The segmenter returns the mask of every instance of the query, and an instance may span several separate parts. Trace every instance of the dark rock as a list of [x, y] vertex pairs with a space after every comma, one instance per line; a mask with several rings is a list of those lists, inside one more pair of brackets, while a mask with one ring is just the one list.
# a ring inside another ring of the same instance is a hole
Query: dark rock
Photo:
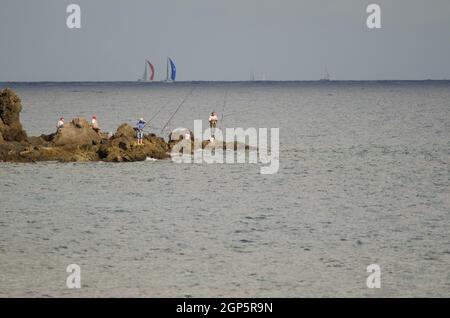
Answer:
[[159, 159], [164, 159], [169, 157], [167, 144], [163, 138], [157, 137], [154, 135], [145, 135], [143, 141], [144, 145], [137, 145], [136, 141], [134, 128], [127, 124], [122, 124], [117, 130], [113, 137], [101, 144], [98, 152], [101, 159], [105, 161], [112, 162], [137, 161], [142, 161], [149, 157]]
[[20, 113], [22, 109], [21, 100], [11, 89], [7, 88], [0, 92], [0, 129], [1, 139], [4, 141], [27, 141], [27, 136], [25, 131], [24, 131], [20, 121]]

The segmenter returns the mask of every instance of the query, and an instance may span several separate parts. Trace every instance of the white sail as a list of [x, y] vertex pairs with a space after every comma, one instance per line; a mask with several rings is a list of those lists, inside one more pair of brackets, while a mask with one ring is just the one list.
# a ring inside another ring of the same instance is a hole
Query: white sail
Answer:
[[174, 61], [169, 57], [167, 57], [167, 61], [166, 76], [166, 82], [174, 82], [176, 78], [176, 67]]
[[167, 57], [166, 72], [166, 82], [169, 82], [170, 81], [169, 74], [169, 58]]
[[147, 61], [145, 61], [145, 66], [144, 73], [141, 80], [143, 81], [147, 81], [148, 79], [148, 74]]
[[327, 66], [325, 66], [325, 69], [323, 77], [319, 80], [321, 81], [330, 81], [330, 75], [328, 71]]

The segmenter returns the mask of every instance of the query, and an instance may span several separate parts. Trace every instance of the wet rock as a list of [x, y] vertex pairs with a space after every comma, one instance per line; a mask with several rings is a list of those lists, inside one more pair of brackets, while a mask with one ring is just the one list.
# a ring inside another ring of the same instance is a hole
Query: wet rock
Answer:
[[221, 141], [217, 140], [212, 142], [209, 140], [206, 140], [202, 141], [202, 148], [205, 149], [215, 149], [232, 150], [236, 151], [241, 150], [239, 151], [246, 150], [257, 150], [257, 148], [255, 147], [250, 147], [249, 145], [235, 141], [233, 142], [229, 142]]
[[[180, 128], [173, 130], [169, 135], [169, 140], [168, 144], [170, 151], [171, 151], [173, 147], [181, 141], [184, 140], [186, 132], [187, 133], [189, 133], [191, 138], [191, 149], [193, 149], [194, 143], [194, 135], [192, 131], [186, 128]], [[182, 150], [179, 151], [182, 152]]]
[[[190, 147], [192, 155], [196, 150], [205, 149], [211, 150], [216, 149], [226, 150], [243, 151], [256, 151], [259, 149], [256, 147], [252, 147], [246, 144], [235, 141], [233, 142], [228, 142], [216, 140], [215, 141], [205, 140], [201, 141], [197, 140], [191, 140], [191, 145]], [[183, 146], [186, 145], [185, 141], [182, 137], [178, 140], [170, 140], [168, 144], [169, 148], [171, 152], [173, 151], [181, 153], [185, 152]], [[178, 144], [177, 148], [174, 147]]]

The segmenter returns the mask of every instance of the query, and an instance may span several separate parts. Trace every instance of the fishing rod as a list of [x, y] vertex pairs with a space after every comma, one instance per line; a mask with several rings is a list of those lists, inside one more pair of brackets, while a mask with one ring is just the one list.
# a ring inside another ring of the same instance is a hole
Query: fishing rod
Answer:
[[146, 130], [148, 127], [148, 129], [152, 129], [156, 130], [161, 129], [161, 127], [149, 126], [145, 126], [144, 130]]
[[254, 111], [257, 111], [254, 109], [246, 109], [248, 110], [244, 110], [230, 113], [222, 116], [223, 117], [228, 117], [236, 114], [247, 113]]
[[170, 99], [169, 99], [164, 103], [163, 103], [156, 113], [146, 122], [145, 127], [143, 130], [146, 130], [146, 128], [153, 129], [160, 129], [160, 127], [156, 127], [148, 125], [151, 121], [155, 119], [158, 114], [170, 103]]
[[162, 105], [154, 115], [149, 119], [148, 123], [149, 123], [155, 118], [156, 118], [159, 113], [170, 103], [170, 99], [169, 99], [164, 103]]
[[172, 119], [181, 108], [184, 103], [185, 103], [188, 98], [193, 92], [195, 87], [194, 86], [181, 102], [178, 106], [174, 112], [169, 118], [165, 125], [162, 128], [160, 132], [161, 134], [164, 130], [168, 125]]
[[224, 127], [224, 123], [223, 121], [225, 109], [227, 101], [228, 91], [228, 86], [225, 91], [224, 101], [222, 106], [221, 119], [220, 118], [221, 123], [222, 131]]

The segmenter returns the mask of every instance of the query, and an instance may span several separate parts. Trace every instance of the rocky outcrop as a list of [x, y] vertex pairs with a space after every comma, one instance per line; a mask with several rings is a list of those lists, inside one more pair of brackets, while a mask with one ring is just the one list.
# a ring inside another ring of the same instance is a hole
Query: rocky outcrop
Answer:
[[127, 124], [122, 124], [117, 130], [115, 134], [101, 145], [98, 153], [101, 159], [105, 161], [112, 162], [143, 161], [148, 157], [159, 159], [164, 159], [169, 157], [168, 153], [169, 149], [167, 144], [164, 139], [152, 134], [145, 136], [143, 141], [144, 145], [137, 145], [136, 141], [134, 128]]
[[169, 158], [168, 146], [164, 139], [151, 134], [145, 136], [144, 145], [138, 146], [136, 142], [134, 128], [127, 124], [122, 124], [110, 139], [106, 134], [100, 134], [94, 131], [85, 118], [77, 117], [50, 135], [33, 136], [29, 137], [23, 129], [20, 120], [20, 114], [22, 107], [20, 98], [10, 89], [5, 89], [0, 92], [0, 161], [17, 162], [56, 161], [64, 162], [85, 161], [97, 161], [101, 160], [113, 162], [134, 161], [141, 161], [149, 157], [160, 159]]
[[20, 113], [22, 109], [21, 100], [12, 90], [8, 88], [0, 91], [0, 144], [7, 142], [15, 141], [20, 142], [27, 141], [27, 134], [23, 129], [20, 120]]
[[177, 128], [170, 133], [168, 137], [169, 139], [168, 144], [170, 151], [177, 144], [181, 141], [185, 139], [185, 134], [188, 133], [190, 134], [191, 144], [193, 148], [194, 144], [194, 139], [195, 141], [194, 135], [192, 131], [186, 128]]
[[[219, 150], [248, 151], [256, 151], [259, 149], [256, 147], [252, 147], [246, 144], [235, 141], [233, 142], [228, 142], [217, 140], [213, 141], [207, 140], [200, 141], [191, 139], [190, 151], [192, 155], [196, 151], [202, 149], [207, 149], [211, 151], [214, 149]], [[186, 146], [189, 147], [189, 143], [186, 144], [186, 140], [183, 140], [183, 137], [178, 140], [170, 140], [168, 144], [170, 152], [175, 152], [184, 153], [186, 150], [182, 147]]]
[[[143, 145], [137, 145], [134, 128], [127, 124], [121, 124], [113, 136], [95, 132], [84, 118], [80, 117], [75, 118], [51, 135], [32, 136], [28, 137], [20, 122], [20, 114], [22, 107], [20, 98], [10, 89], [0, 90], [0, 161], [15, 162], [56, 161], [64, 162], [85, 161], [94, 161], [121, 162], [142, 161], [149, 157], [157, 159], [165, 159], [170, 157], [170, 153], [177, 144], [182, 141], [187, 130], [173, 131], [167, 144], [164, 139], [153, 134], [144, 134]], [[235, 142], [230, 144], [220, 141], [211, 142], [207, 141], [195, 142], [193, 133], [189, 131], [191, 138], [191, 151], [195, 148], [217, 148], [240, 150], [249, 150], [248, 146]]]
[[99, 145], [102, 139], [100, 135], [93, 130], [85, 118], [78, 117], [73, 119], [70, 123], [64, 125], [64, 127], [58, 129], [56, 133], [52, 135], [49, 141], [53, 143], [54, 146], [79, 145]]

